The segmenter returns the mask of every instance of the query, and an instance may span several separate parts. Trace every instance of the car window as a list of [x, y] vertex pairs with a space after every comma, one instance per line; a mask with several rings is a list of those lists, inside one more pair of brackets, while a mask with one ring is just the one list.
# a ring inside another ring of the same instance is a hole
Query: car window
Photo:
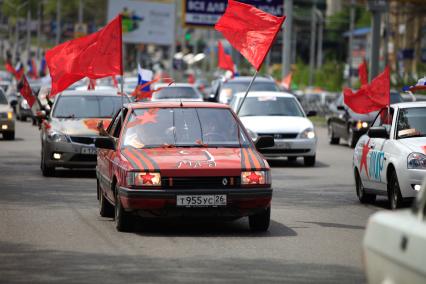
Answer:
[[403, 102], [403, 100], [401, 96], [398, 92], [391, 92], [390, 95], [390, 103], [393, 104]]
[[426, 107], [417, 107], [413, 108], [400, 109], [398, 116], [397, 127], [397, 138], [400, 139], [414, 137], [426, 137]]
[[296, 99], [292, 97], [279, 97], [271, 95], [272, 96], [247, 97], [240, 109], [239, 116], [289, 116], [304, 117], [304, 114], [298, 103]]
[[248, 139], [244, 134], [239, 123], [228, 109], [206, 108], [163, 108], [159, 109], [135, 109], [128, 120], [123, 146], [132, 146], [136, 148], [169, 146], [192, 147], [203, 147], [207, 146], [214, 147], [241, 147], [241, 145], [249, 146]]
[[[81, 96], [77, 95], [73, 96], [61, 96], [57, 102], [53, 113], [53, 117], [60, 118], [110, 118], [121, 108], [122, 104], [122, 100], [121, 96], [91, 96], [87, 95]], [[127, 103], [129, 98], [125, 97], [123, 102]]]
[[108, 129], [108, 134], [111, 136], [115, 137], [114, 134], [116, 130], [117, 126], [121, 119], [121, 115], [122, 111], [121, 109], [115, 116], [113, 120], [111, 121], [110, 126]]
[[393, 108], [390, 109], [390, 113], [389, 114], [387, 107], [386, 109], [382, 109], [377, 116], [372, 125], [372, 127], [376, 127], [385, 126], [389, 131], [391, 126], [394, 112]]
[[[246, 91], [248, 87], [250, 82], [249, 81], [245, 82], [238, 82], [228, 81], [223, 84], [222, 91], [225, 90], [229, 90], [230, 93], [233, 94]], [[251, 91], [280, 91], [276, 84], [272, 81], [270, 82], [257, 82], [255, 81], [251, 87]]]
[[189, 87], [166, 87], [157, 92], [153, 94], [153, 98], [156, 99], [197, 99], [201, 98], [201, 94], [200, 94], [192, 87], [187, 86]]
[[8, 102], [3, 92], [1, 90], [0, 92], [0, 104], [5, 105], [9, 104], [8, 103]]

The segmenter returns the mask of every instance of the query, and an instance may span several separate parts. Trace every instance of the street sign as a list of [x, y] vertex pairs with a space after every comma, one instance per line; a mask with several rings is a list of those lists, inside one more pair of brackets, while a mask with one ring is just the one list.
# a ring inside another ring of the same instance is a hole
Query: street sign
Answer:
[[[227, 5], [228, 0], [184, 0], [184, 24], [188, 26], [199, 26], [210, 27], [215, 25], [215, 24], [223, 14], [225, 12]], [[262, 10], [276, 16], [283, 16], [283, 0], [241, 0], [239, 1], [248, 4], [253, 5]]]

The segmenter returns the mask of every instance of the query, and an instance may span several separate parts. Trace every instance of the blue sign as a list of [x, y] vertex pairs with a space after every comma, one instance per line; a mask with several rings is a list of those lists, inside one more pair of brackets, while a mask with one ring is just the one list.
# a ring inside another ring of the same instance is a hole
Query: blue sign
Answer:
[[[225, 11], [227, 6], [227, 0], [184, 0], [184, 21], [185, 25], [198, 26], [214, 26], [219, 19]], [[283, 0], [241, 0], [238, 2], [241, 2], [252, 5], [268, 13], [272, 14], [276, 16], [283, 16]]]

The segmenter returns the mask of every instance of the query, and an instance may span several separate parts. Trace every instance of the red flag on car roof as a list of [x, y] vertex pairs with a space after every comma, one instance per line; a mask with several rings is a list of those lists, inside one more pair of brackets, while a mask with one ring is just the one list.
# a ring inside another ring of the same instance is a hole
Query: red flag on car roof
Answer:
[[36, 99], [30, 86], [27, 80], [25, 74], [24, 76], [23, 74], [22, 79], [18, 84], [17, 88], [20, 93], [26, 100], [27, 101], [29, 106], [32, 107], [36, 100]]
[[223, 46], [221, 42], [222, 41], [218, 41], [218, 66], [219, 68], [224, 70], [228, 70], [234, 73], [234, 63], [231, 56], [225, 53]]
[[390, 104], [390, 72], [389, 67], [386, 67], [384, 71], [375, 78], [374, 78], [370, 84], [363, 85], [356, 93], [353, 93], [351, 89], [345, 88], [344, 91], [344, 101], [347, 106], [355, 112], [358, 113], [363, 114], [382, 109]]
[[367, 63], [365, 59], [364, 59], [362, 63], [361, 63], [358, 68], [359, 78], [362, 86], [368, 84], [368, 72]]
[[46, 52], [46, 59], [52, 81], [52, 87], [50, 96], [53, 96], [65, 89], [75, 82], [85, 77], [92, 79], [96, 79], [123, 73], [122, 60], [122, 35], [121, 16], [118, 16], [107, 25], [99, 31], [90, 35], [69, 41], [59, 45], [51, 49]]
[[286, 17], [277, 17], [256, 8], [250, 5], [242, 3], [232, 0], [228, 0], [228, 5], [224, 14], [215, 25], [215, 29], [223, 34], [233, 47], [237, 49], [257, 70], [259, 70], [277, 35]]

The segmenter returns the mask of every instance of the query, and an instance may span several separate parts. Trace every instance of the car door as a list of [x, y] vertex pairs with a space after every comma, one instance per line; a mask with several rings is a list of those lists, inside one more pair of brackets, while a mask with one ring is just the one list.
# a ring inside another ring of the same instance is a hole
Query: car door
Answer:
[[[367, 162], [368, 168], [368, 177], [371, 185], [374, 189], [387, 191], [386, 173], [385, 171], [386, 167], [385, 164], [390, 158], [390, 154], [387, 150], [386, 144], [390, 142], [390, 138], [371, 138], [369, 144], [370, 150], [368, 154]], [[380, 111], [375, 120], [372, 127], [385, 127], [388, 131], [390, 133], [393, 117], [393, 107], [389, 110], [386, 108]]]
[[346, 125], [348, 113], [344, 104], [343, 100], [343, 96], [341, 96], [337, 99], [336, 104], [336, 112], [334, 116], [334, 120], [333, 125], [336, 136], [344, 138], [346, 138], [347, 134], [346, 133]]

